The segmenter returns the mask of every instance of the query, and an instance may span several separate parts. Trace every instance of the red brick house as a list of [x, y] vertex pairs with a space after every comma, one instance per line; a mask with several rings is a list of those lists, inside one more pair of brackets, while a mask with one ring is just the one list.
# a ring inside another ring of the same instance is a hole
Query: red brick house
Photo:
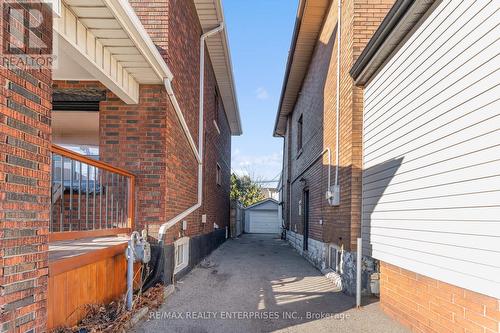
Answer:
[[350, 69], [377, 27], [393, 4], [393, 0], [379, 0], [375, 1], [351, 0], [336, 1], [324, 0], [300, 1], [295, 28], [273, 135], [284, 138], [284, 156], [282, 192], [283, 213], [288, 241], [319, 269], [329, 269], [339, 273], [344, 289], [350, 293], [354, 293], [355, 279], [353, 253], [356, 249], [356, 239], [360, 237], [361, 209], [361, 161], [362, 91], [354, 83], [349, 74]]
[[14, 0], [2, 2], [0, 89], [0, 332], [42, 332], [54, 327], [74, 324], [83, 314], [81, 304], [106, 302], [125, 293], [126, 262], [124, 258], [127, 237], [132, 230], [145, 230], [157, 253], [162, 253], [162, 261], [153, 261], [153, 273], [168, 282], [176, 275], [183, 274], [224, 240], [228, 232], [231, 136], [242, 134], [221, 0], [165, 0], [152, 2], [130, 0], [70, 0], [54, 1], [53, 6], [33, 1], [23, 5]]

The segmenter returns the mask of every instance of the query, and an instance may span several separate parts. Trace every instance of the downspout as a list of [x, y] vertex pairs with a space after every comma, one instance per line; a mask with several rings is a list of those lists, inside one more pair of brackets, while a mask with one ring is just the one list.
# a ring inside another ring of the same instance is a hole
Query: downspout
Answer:
[[171, 85], [171, 78], [166, 78], [164, 81], [165, 87], [180, 122], [183, 130], [189, 142], [192, 151], [198, 163], [198, 190], [197, 203], [183, 212], [161, 225], [159, 231], [159, 240], [162, 241], [168, 229], [201, 207], [203, 195], [202, 193], [203, 179], [203, 152], [204, 122], [204, 84], [205, 40], [210, 36], [223, 30], [224, 26], [222, 21], [218, 27], [203, 34], [200, 38], [200, 68], [199, 101], [199, 112], [198, 149], [196, 146], [190, 132]]

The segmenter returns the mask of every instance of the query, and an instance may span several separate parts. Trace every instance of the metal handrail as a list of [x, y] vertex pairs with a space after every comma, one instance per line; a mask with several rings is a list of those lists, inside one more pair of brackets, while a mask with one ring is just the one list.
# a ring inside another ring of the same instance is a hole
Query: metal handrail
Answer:
[[56, 145], [51, 145], [52, 157], [52, 178], [50, 226], [50, 241], [63, 240], [87, 237], [126, 233], [133, 229], [135, 206], [135, 176], [128, 171], [104, 162], [96, 160], [74, 152]]

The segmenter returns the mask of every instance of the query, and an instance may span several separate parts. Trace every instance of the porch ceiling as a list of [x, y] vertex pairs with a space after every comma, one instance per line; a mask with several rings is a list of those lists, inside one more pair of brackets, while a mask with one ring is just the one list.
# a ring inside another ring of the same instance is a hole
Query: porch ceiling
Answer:
[[[226, 29], [223, 29], [221, 33], [213, 35], [206, 39], [206, 43], [210, 58], [215, 74], [219, 90], [224, 107], [230, 126], [232, 135], [242, 135], [241, 122], [236, 94], [231, 60]], [[222, 22], [224, 22], [224, 16], [222, 6], [220, 0], [194, 0], [199, 20], [203, 30], [205, 32], [215, 28]]]
[[162, 84], [165, 78], [171, 78], [172, 74], [131, 7], [127, 0], [63, 0], [61, 8], [61, 17], [54, 20], [54, 24], [59, 52], [60, 61], [54, 72], [54, 79], [89, 80], [89, 75], [85, 75], [81, 70], [76, 70], [72, 64], [76, 63], [95, 80], [99, 80], [129, 105], [138, 103], [140, 84]]

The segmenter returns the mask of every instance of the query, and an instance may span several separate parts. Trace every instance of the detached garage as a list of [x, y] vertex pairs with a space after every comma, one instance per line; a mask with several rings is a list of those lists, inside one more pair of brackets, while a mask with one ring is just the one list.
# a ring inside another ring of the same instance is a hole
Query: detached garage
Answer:
[[278, 213], [279, 209], [279, 205], [277, 201], [273, 199], [266, 199], [248, 207], [245, 210], [245, 233], [275, 233], [277, 234], [281, 232], [281, 228]]

